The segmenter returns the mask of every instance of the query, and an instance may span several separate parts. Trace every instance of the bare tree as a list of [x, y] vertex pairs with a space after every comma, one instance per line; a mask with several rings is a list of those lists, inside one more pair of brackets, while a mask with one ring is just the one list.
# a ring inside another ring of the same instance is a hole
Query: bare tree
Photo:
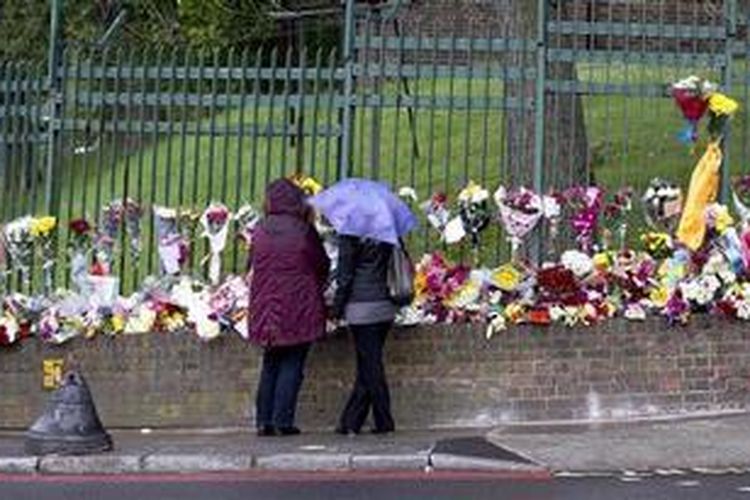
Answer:
[[[565, 86], [549, 88], [545, 91], [544, 163], [543, 180], [545, 187], [562, 187], [591, 181], [588, 144], [581, 96], [575, 92], [575, 83], [578, 79], [575, 64], [571, 62], [558, 62], [546, 64], [547, 81], [567, 82]], [[535, 109], [510, 109], [506, 116], [507, 165], [510, 178], [514, 183], [529, 185], [533, 182], [534, 151], [537, 146], [535, 139]], [[503, 31], [511, 39], [535, 41], [538, 35], [538, 22], [537, 2], [528, 0], [505, 0], [497, 2], [498, 8], [505, 10]], [[513, 102], [533, 102], [536, 94], [536, 77], [509, 81], [505, 91]], [[536, 68], [537, 62], [534, 51], [518, 51], [511, 56], [511, 65], [527, 71]], [[548, 19], [554, 19], [557, 14], [556, 9], [563, 8], [558, 2], [548, 2]], [[535, 108], [541, 103], [534, 103]], [[535, 47], [532, 41], [530, 47]]]

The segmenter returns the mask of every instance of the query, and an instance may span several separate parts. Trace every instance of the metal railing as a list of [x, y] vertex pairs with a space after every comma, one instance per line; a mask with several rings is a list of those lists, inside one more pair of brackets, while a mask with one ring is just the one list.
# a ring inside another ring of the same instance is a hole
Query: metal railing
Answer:
[[[440, 20], [417, 21], [404, 11], [398, 17], [379, 16], [348, 2], [342, 50], [307, 52], [263, 48], [250, 52], [115, 48], [63, 52], [51, 75], [46, 65], [14, 61], [0, 65], [0, 220], [7, 221], [22, 215], [50, 213], [60, 218], [59, 255], [63, 263], [68, 221], [81, 216], [97, 221], [102, 205], [116, 199], [132, 198], [145, 207], [160, 205], [201, 209], [215, 199], [235, 208], [247, 201], [260, 207], [264, 186], [276, 177], [302, 172], [326, 183], [351, 175], [381, 178], [396, 187], [410, 184], [424, 199], [437, 190], [454, 196], [469, 179], [493, 189], [500, 183], [531, 186], [541, 191], [594, 181], [614, 189], [625, 183], [641, 190], [654, 175], [685, 183], [696, 157], [674, 139], [681, 118], [665, 92], [667, 83], [693, 73], [715, 80], [745, 104], [750, 87], [746, 59], [750, 52], [744, 20], [734, 0], [711, 2], [662, 0], [658, 2], [584, 0], [550, 3], [538, 0], [534, 9], [514, 14], [513, 2], [503, 1], [485, 9], [496, 21], [453, 26]], [[143, 234], [144, 256], [136, 264], [123, 251], [116, 270], [131, 290], [144, 276], [158, 271], [154, 219], [146, 215]], [[748, 157], [747, 106], [743, 106], [725, 143], [724, 188]], [[497, 224], [485, 236], [484, 259], [496, 262], [504, 257], [507, 244]], [[426, 226], [412, 242], [419, 251], [441, 247], [440, 239]], [[236, 243], [227, 253], [225, 270], [243, 270], [245, 256]], [[63, 265], [58, 267], [58, 283], [66, 279]], [[200, 259], [195, 258], [192, 269], [200, 270]], [[204, 245], [196, 244], [197, 257]]]

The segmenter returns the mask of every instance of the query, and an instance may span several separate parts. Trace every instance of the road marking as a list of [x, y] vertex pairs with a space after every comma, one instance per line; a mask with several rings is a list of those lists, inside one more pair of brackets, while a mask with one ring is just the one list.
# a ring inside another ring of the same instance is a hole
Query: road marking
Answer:
[[641, 482], [643, 478], [630, 476], [624, 476], [626, 477], [621, 477], [619, 481], [629, 483]]
[[686, 480], [684, 481], [680, 481], [676, 483], [678, 486], [683, 487], [695, 487], [700, 486], [700, 481], [694, 480]]

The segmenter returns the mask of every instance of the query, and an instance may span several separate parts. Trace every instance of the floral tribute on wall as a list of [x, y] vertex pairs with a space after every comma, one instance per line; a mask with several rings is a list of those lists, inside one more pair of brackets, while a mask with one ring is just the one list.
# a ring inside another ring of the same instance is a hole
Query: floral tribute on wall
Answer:
[[[485, 326], [487, 339], [516, 324], [589, 326], [618, 317], [641, 322], [650, 316], [662, 317], [667, 325], [685, 325], [696, 313], [750, 321], [750, 175], [734, 178], [731, 207], [717, 203], [716, 177], [720, 163], [720, 127], [714, 123], [706, 154], [699, 160], [687, 190], [663, 178], [653, 179], [640, 193], [627, 186], [612, 191], [596, 185], [571, 186], [561, 191], [541, 193], [527, 187], [504, 184], [493, 189], [470, 181], [454, 193], [439, 192], [420, 198], [417, 189], [402, 186], [397, 193], [419, 211], [443, 246], [466, 245], [472, 257], [464, 262], [452, 262], [443, 252], [429, 253], [415, 260], [415, 301], [399, 313], [400, 325], [473, 323]], [[67, 229], [67, 261], [72, 289], [51, 291], [51, 280], [45, 278], [41, 296], [14, 294], [3, 297], [0, 307], [0, 345], [9, 345], [31, 335], [56, 345], [80, 337], [191, 332], [206, 341], [231, 333], [246, 337], [251, 277], [224, 275], [220, 265], [231, 233], [251, 250], [253, 231], [262, 215], [249, 203], [232, 210], [218, 201], [201, 210], [155, 206], [148, 209], [154, 222], [159, 274], [145, 279], [137, 293], [121, 297], [114, 263], [123, 253], [136, 263], [141, 254], [141, 224], [147, 209], [132, 200], [114, 201], [101, 209], [98, 225], [81, 218], [69, 222]], [[2, 234], [8, 256], [3, 280], [14, 274], [28, 287], [35, 255], [44, 270], [53, 268], [59, 223], [53, 217], [23, 217], [5, 224]], [[703, 82], [683, 82], [673, 86], [673, 95], [689, 120], [698, 120], [707, 113], [713, 121], [729, 119], [738, 105]], [[561, 227], [568, 227], [576, 238], [571, 247], [547, 253], [541, 262], [530, 261], [523, 250], [531, 238], [543, 236], [553, 242]], [[507, 262], [481, 262], [483, 233], [493, 225], [504, 233], [511, 254]], [[336, 234], [320, 215], [316, 223], [336, 271]], [[296, 175], [293, 180], [310, 196], [324, 188], [313, 178]], [[189, 275], [193, 256], [197, 256], [208, 280]], [[643, 221], [634, 221], [633, 206], [640, 208]], [[203, 253], [200, 239], [208, 240], [208, 255]]]

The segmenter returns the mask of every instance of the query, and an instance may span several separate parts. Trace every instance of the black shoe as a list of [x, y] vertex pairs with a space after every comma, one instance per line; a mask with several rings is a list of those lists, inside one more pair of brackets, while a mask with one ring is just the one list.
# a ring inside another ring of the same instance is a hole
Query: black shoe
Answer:
[[395, 432], [395, 427], [393, 426], [389, 426], [391, 427], [375, 428], [371, 429], [371, 434], [376, 435], [380, 435], [387, 434]]
[[301, 434], [301, 430], [296, 427], [293, 426], [289, 427], [280, 427], [276, 429], [276, 433], [281, 436], [290, 436], [297, 435]]
[[337, 434], [344, 436], [354, 436], [358, 434], [359, 433], [349, 428], [341, 426], [337, 426], [334, 432]]
[[257, 436], [262, 437], [271, 437], [276, 435], [276, 431], [274, 427], [269, 425], [265, 425], [257, 428]]

